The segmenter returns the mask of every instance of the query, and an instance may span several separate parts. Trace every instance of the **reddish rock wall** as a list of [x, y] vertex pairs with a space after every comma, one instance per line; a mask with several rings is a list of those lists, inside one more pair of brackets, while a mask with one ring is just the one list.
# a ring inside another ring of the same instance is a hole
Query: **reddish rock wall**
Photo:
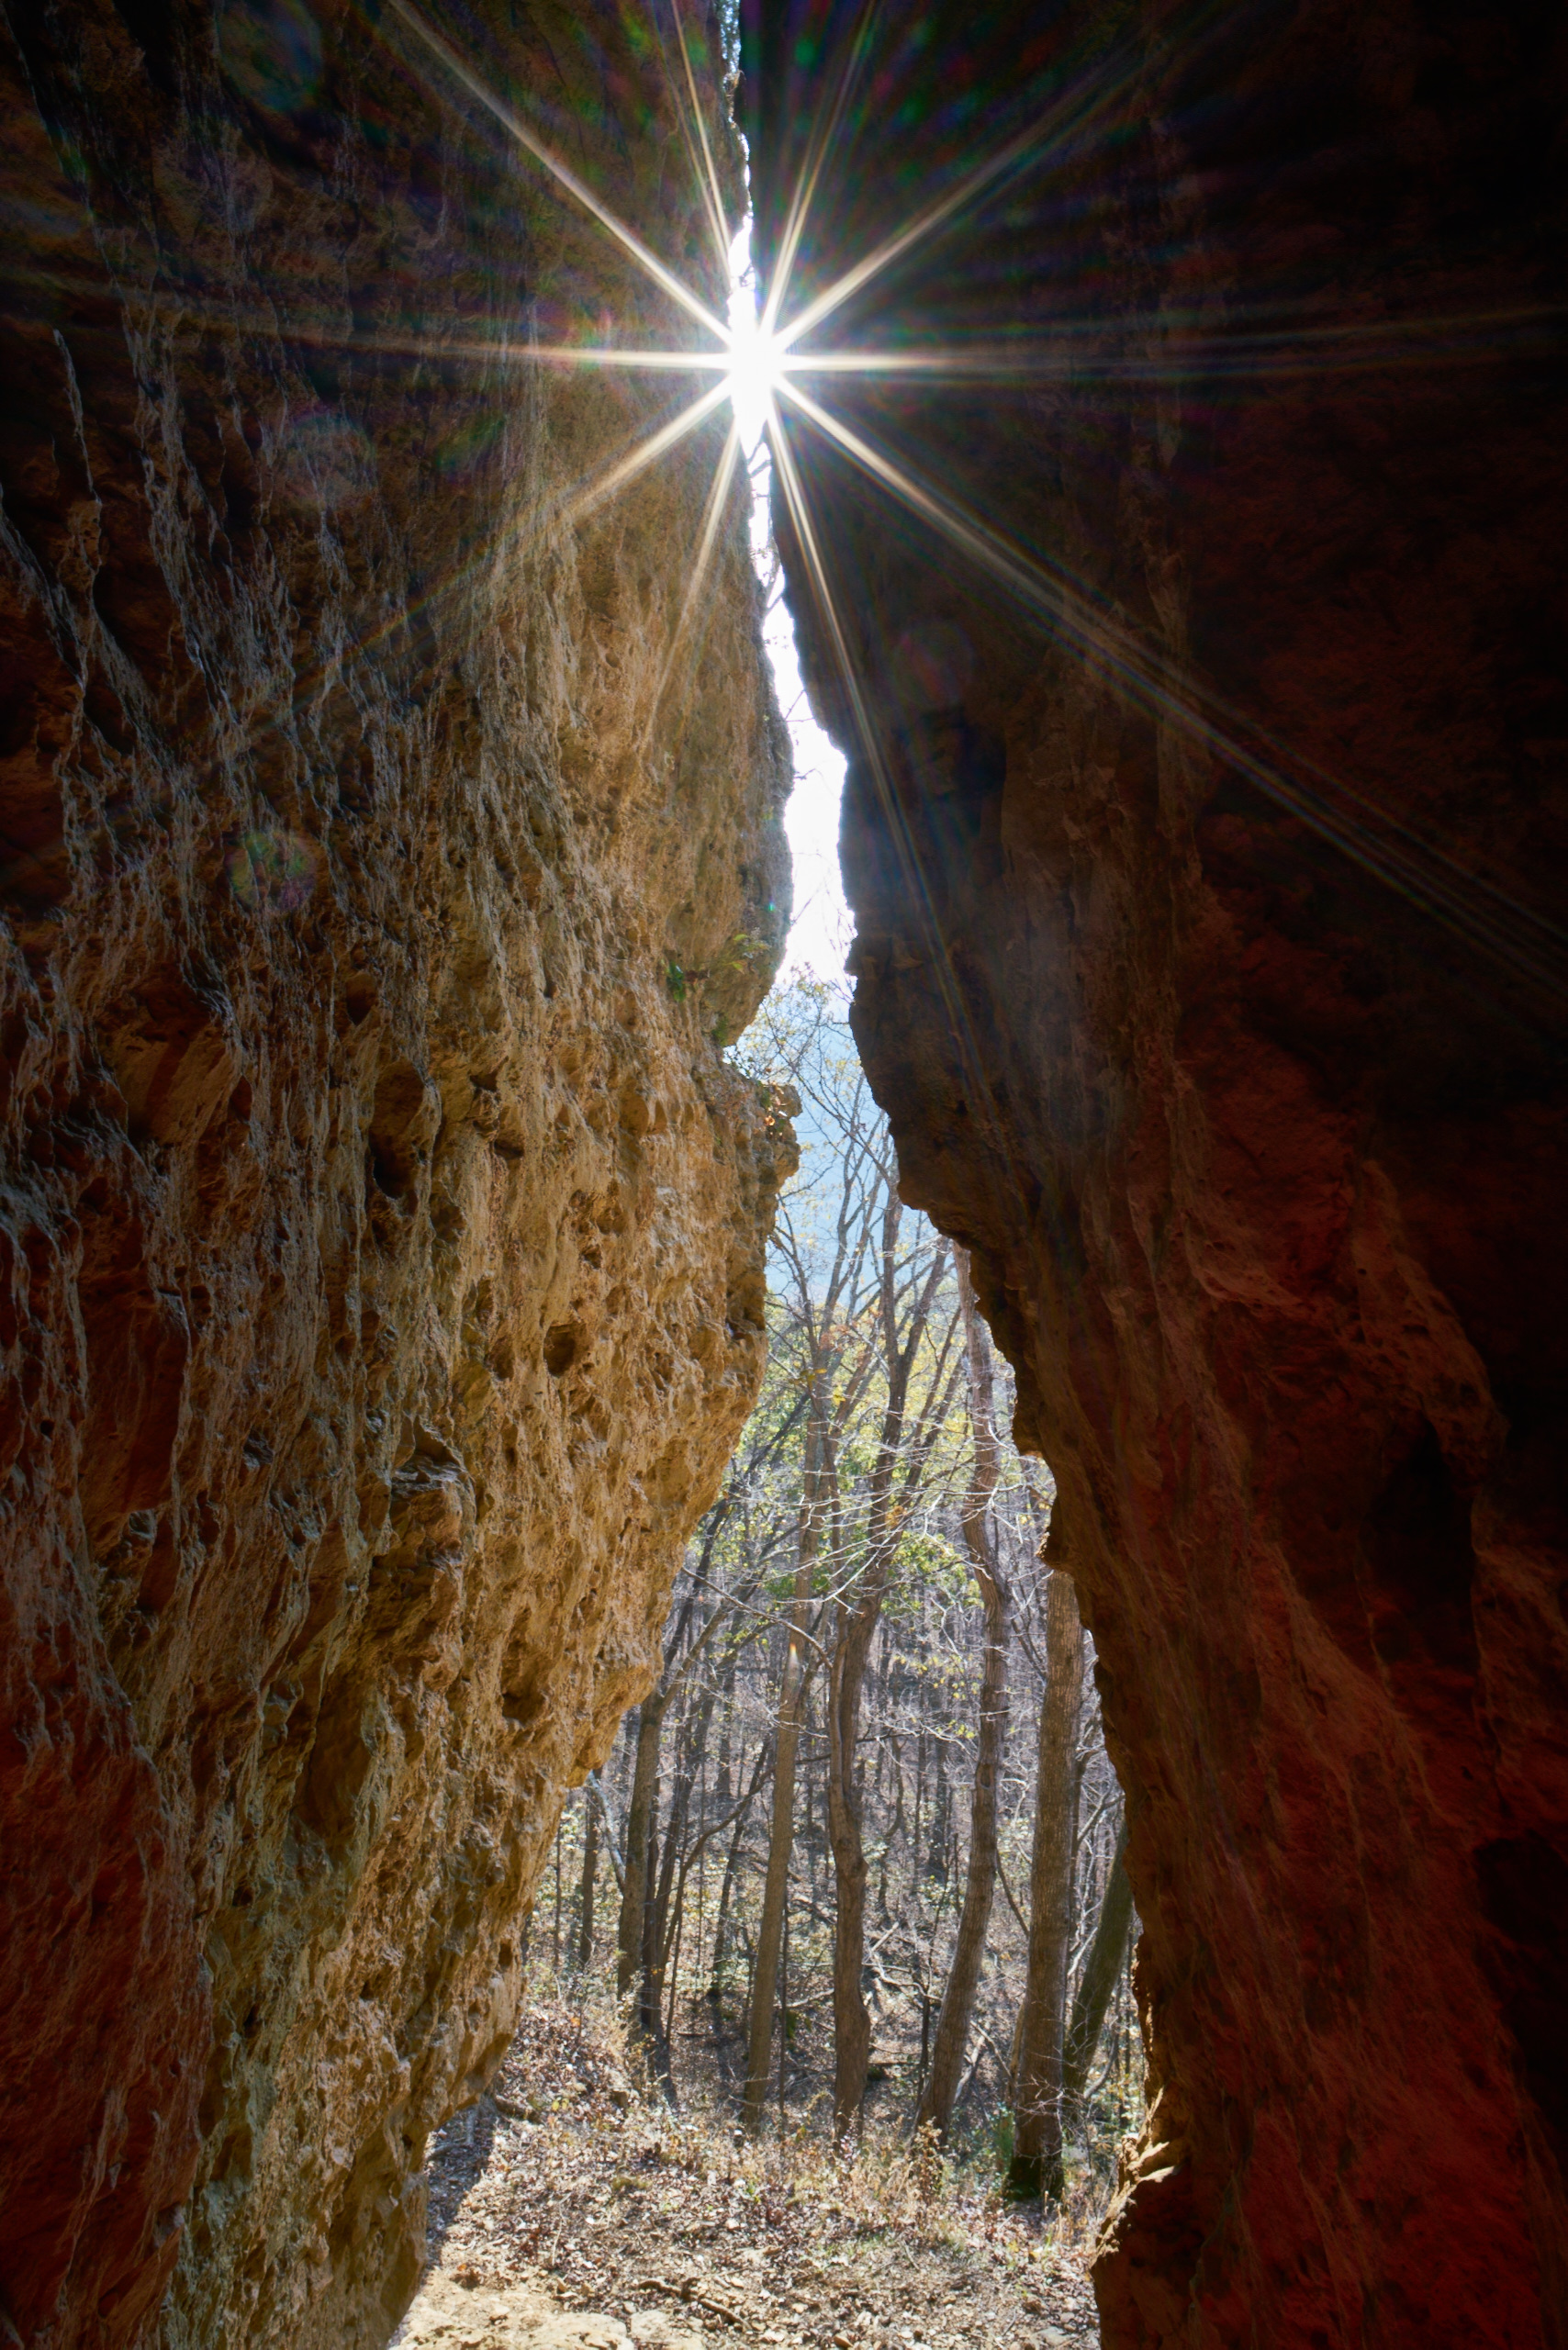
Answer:
[[[857, 920], [856, 1031], [897, 1138], [906, 1195], [974, 1248], [977, 1285], [1020, 1379], [1020, 1431], [1057, 1472], [1059, 1532], [1100, 1654], [1107, 1731], [1127, 1789], [1156, 2109], [1096, 2274], [1111, 2346], [1558, 2345], [1568, 2338], [1568, 1360], [1563, 1026], [1568, 669], [1561, 554], [1568, 515], [1559, 266], [1564, 42], [1553, 12], [1307, 3], [1247, 11], [951, 9], [882, 27], [836, 133], [800, 273], [815, 287], [1034, 121], [1022, 161], [834, 319], [841, 341], [1002, 351], [1011, 381], [812, 388], [1001, 540], [959, 553], [803, 434], [795, 439], [865, 704], [857, 724], [800, 543], [779, 515], [819, 702], [853, 755], [843, 850]], [[816, 108], [846, 66], [847, 21], [765, 8], [747, 70], [771, 235]]]
[[[666, 342], [679, 328], [387, 19], [328, 0], [227, 0], [224, 6], [10, 6], [0, 22], [4, 389], [0, 410], [0, 2340], [35, 2344], [379, 2344], [411, 2291], [421, 2244], [426, 2136], [484, 2081], [510, 2036], [524, 1910], [564, 1792], [599, 1755], [646, 1673], [683, 1535], [712, 1490], [762, 1368], [762, 1246], [789, 1133], [719, 1055], [765, 986], [788, 897], [778, 813], [788, 755], [761, 666], [742, 498], [721, 535], [712, 612], [674, 644], [716, 444], [710, 432], [601, 509], [572, 502], [664, 397], [522, 365], [526, 345], [622, 326]], [[612, 13], [479, 7], [461, 26], [475, 63], [572, 139], [572, 161], [722, 301], [692, 175], [669, 171], [668, 82]]]

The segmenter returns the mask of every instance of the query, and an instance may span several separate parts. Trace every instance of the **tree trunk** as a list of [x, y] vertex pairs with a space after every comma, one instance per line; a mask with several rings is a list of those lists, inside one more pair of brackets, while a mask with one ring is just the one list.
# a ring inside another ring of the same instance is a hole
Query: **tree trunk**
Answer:
[[[672, 1628], [666, 1633], [660, 1682], [638, 1708], [634, 1766], [625, 1827], [625, 1857], [618, 1934], [617, 1989], [622, 1998], [645, 1975], [654, 1857], [660, 1738], [667, 1708], [683, 1674], [721, 1622], [723, 1609], [715, 1607], [698, 1639], [687, 1650], [687, 1641], [700, 1577], [694, 1574]], [[704, 1571], [729, 1505], [722, 1501], [711, 1514], [700, 1561]], [[679, 1673], [676, 1668], [684, 1649], [687, 1652]]]
[[677, 2103], [672, 2069], [672, 2050], [678, 1991], [680, 1951], [684, 1921], [684, 1902], [678, 1901], [674, 1924], [673, 1947], [666, 1962], [664, 1972], [669, 1986], [667, 2009], [661, 2022], [658, 2043], [662, 2052], [663, 2075], [672, 2107]]
[[651, 1837], [661, 1734], [668, 1697], [657, 1690], [644, 1700], [638, 1710], [635, 1758], [625, 1831], [625, 1874], [618, 1931], [617, 1988], [623, 1998], [640, 1976], [646, 1921]]
[[[705, 1761], [707, 1734], [719, 1693], [707, 1693], [693, 1715], [689, 1711], [678, 1750], [678, 1756], [666, 1812], [656, 1891], [651, 1889], [646, 1908], [640, 2023], [652, 2045], [655, 2070], [672, 2101], [675, 2098], [668, 2035], [665, 2019], [665, 1986], [669, 1977], [671, 1946], [678, 1941], [686, 1878], [680, 1863], [692, 1791]], [[650, 1880], [652, 1876], [652, 1843], [650, 1840]]]
[[[828, 1810], [835, 1888], [833, 1997], [834, 2043], [834, 2125], [835, 2140], [841, 2141], [856, 2131], [865, 2090], [870, 2042], [870, 2020], [863, 1995], [866, 1891], [868, 1871], [864, 1851], [854, 1759], [858, 1735], [859, 1689], [868, 1628], [854, 1621], [835, 1649], [828, 1701]], [[867, 1595], [854, 1614], [861, 1617]], [[872, 1604], [880, 1606], [879, 1589]]]
[[819, 1540], [819, 1516], [823, 1496], [822, 1431], [814, 1422], [808, 1433], [804, 1483], [799, 1523], [798, 1557], [775, 1741], [774, 1801], [761, 1914], [758, 1925], [750, 2002], [746, 2073], [742, 2103], [742, 2124], [753, 2135], [760, 2129], [768, 2086], [773, 2024], [793, 1829], [793, 1809], [797, 1756], [807, 1676], [807, 1634]]
[[[865, 2091], [870, 2043], [870, 2021], [863, 1994], [866, 1892], [868, 1871], [864, 1851], [859, 1792], [855, 1780], [864, 1673], [888, 1581], [891, 1548], [887, 1539], [887, 1493], [873, 1495], [867, 1562], [854, 1606], [842, 1608], [839, 1632], [831, 1663], [827, 1704], [827, 1807], [835, 1889], [833, 1998], [834, 2039], [834, 2137], [841, 2141], [857, 2129]], [[882, 1430], [885, 1452], [894, 1413], [891, 1400]]]
[[609, 1856], [618, 1893], [624, 1893], [625, 1865], [618, 1841], [613, 1815], [599, 1774], [588, 1773], [586, 1784], [588, 1795], [599, 1822], [599, 1831], [604, 1849]]
[[949, 1811], [946, 1767], [946, 1739], [943, 1729], [932, 1732], [935, 1763], [926, 1866], [926, 1874], [939, 1886], [946, 1887], [949, 1868]]
[[[1015, 2101], [1014, 2148], [1009, 2177], [1010, 2190], [1018, 2197], [1061, 2196], [1063, 2186], [1060, 2108], [1063, 2012], [1071, 1930], [1073, 1852], [1072, 1792], [1075, 1774], [1077, 1722], [1082, 1683], [1082, 1635], [1074, 1584], [1059, 1569], [1047, 1577], [1046, 1611], [1047, 1678], [1040, 1715], [1027, 1974]], [[1054, 1524], [1047, 1557], [1059, 1549], [1059, 1517]]]
[[1005, 1599], [994, 1583], [982, 1585], [986, 1605], [983, 1671], [971, 1811], [970, 1849], [952, 1961], [933, 2041], [930, 2069], [917, 2111], [917, 2123], [933, 2122], [939, 2137], [947, 2136], [963, 2065], [984, 1957], [996, 1883], [998, 1788], [1007, 1718], [1007, 1614]]
[[599, 1821], [598, 1807], [590, 1793], [585, 1802], [585, 1830], [577, 1957], [577, 1967], [579, 1974], [586, 1973], [591, 1962], [593, 1942], [595, 1897], [599, 1843]]
[[675, 1930], [670, 1912], [672, 1897], [678, 1903], [682, 1883], [678, 1866], [690, 1812], [691, 1797], [705, 1763], [708, 1735], [718, 1700], [717, 1690], [708, 1692], [689, 1719], [680, 1742], [681, 1751], [668, 1805], [656, 1890], [653, 1902], [652, 1949], [662, 1975]]
[[974, 1466], [962, 1519], [964, 1537], [984, 1606], [982, 1677], [972, 1797], [969, 1857], [954, 1953], [917, 2114], [917, 2124], [931, 2123], [943, 2140], [950, 2129], [984, 1956], [997, 1874], [999, 1778], [1005, 1742], [1007, 1710], [1008, 1595], [1000, 1572], [989, 1512], [1000, 1473], [1000, 1449], [994, 1425], [994, 1372], [988, 1335], [976, 1307], [965, 1251], [955, 1251], [969, 1360]]
[[898, 1326], [897, 1248], [902, 1206], [890, 1184], [882, 1221], [880, 1260], [880, 1321], [887, 1393], [868, 1497], [865, 1562], [854, 1599], [840, 1605], [827, 1701], [827, 1822], [835, 1885], [833, 2010], [834, 2033], [834, 2137], [841, 2142], [857, 2128], [866, 2090], [871, 2025], [863, 1995], [866, 1896], [868, 1870], [864, 1852], [861, 1796], [857, 1779], [857, 1754], [865, 1675], [886, 1592], [897, 1538], [892, 1520], [894, 1476], [903, 1444], [911, 1375], [940, 1285], [946, 1251], [935, 1251], [901, 1341]]
[[717, 2005], [722, 1998], [724, 1970], [727, 1955], [727, 1934], [742, 1847], [749, 1824], [752, 1793], [748, 1793], [736, 1822], [722, 1884], [715, 1926], [709, 1993], [709, 1999]]
[[1125, 1865], [1126, 1826], [1123, 1819], [1091, 1948], [1084, 1964], [1066, 2036], [1062, 2064], [1063, 2109], [1069, 2116], [1075, 2112], [1100, 2042], [1105, 2012], [1121, 1970], [1133, 1916], [1132, 1894]]

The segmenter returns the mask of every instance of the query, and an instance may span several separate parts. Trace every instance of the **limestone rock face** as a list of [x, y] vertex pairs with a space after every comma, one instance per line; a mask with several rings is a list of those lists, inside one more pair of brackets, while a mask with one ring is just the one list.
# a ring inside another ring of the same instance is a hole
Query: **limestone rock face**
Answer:
[[[953, 514], [958, 544], [801, 429], [795, 444], [861, 706], [846, 694], [807, 550], [779, 517], [818, 702], [853, 755], [843, 854], [857, 915], [855, 1031], [896, 1136], [905, 1195], [975, 1248], [976, 1285], [1020, 1379], [1020, 1432], [1058, 1475], [1057, 1556], [1074, 1574], [1100, 1655], [1107, 1732], [1127, 1790], [1155, 2108], [1097, 2273], [1112, 2346], [1558, 2345], [1568, 2339], [1568, 1546], [1563, 903], [1568, 902], [1568, 712], [1560, 552], [1568, 514], [1562, 360], [1548, 340], [1564, 50], [1544, 14], [1316, 5], [1256, 11], [927, 10], [918, 42], [885, 39], [846, 102], [801, 250], [801, 301], [1016, 138], [1010, 164], [822, 328], [826, 340], [902, 351], [941, 339], [963, 364], [949, 383], [829, 381], [820, 396]], [[770, 234], [846, 59], [785, 6], [766, 10], [748, 76]]]
[[[786, 745], [761, 661], [743, 496], [723, 509], [705, 594], [686, 604], [722, 423], [607, 497], [589, 494], [691, 383], [547, 373], [530, 349], [614, 333], [671, 343], [684, 321], [389, 12], [281, 0], [85, 4], [4, 13], [5, 399], [0, 404], [0, 2339], [43, 2344], [380, 2344], [415, 2283], [429, 2132], [480, 2087], [510, 2033], [527, 1902], [559, 1807], [644, 1684], [673, 1568], [756, 1390], [764, 1353], [762, 1245], [791, 1145], [786, 1119], [722, 1058], [765, 988], [787, 915]], [[572, 138], [572, 166], [717, 304], [725, 293], [694, 173], [679, 168], [667, 25], [481, 5], [462, 13], [469, 60], [491, 88]], [[694, 57], [730, 203], [738, 196], [710, 60]]]

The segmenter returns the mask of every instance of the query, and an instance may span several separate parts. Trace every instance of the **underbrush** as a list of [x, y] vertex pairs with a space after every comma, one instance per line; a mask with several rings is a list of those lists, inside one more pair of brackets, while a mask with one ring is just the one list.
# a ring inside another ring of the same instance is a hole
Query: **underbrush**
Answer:
[[662, 2292], [744, 2328], [742, 2310], [806, 2294], [789, 2339], [833, 2344], [844, 2333], [846, 2300], [856, 2303], [850, 2343], [876, 2327], [857, 2322], [869, 2293], [920, 2302], [924, 2344], [1007, 2342], [1055, 2302], [1058, 2339], [1081, 2338], [1092, 2325], [1085, 2269], [1110, 2194], [1097, 2169], [1081, 2167], [1061, 2208], [1010, 2202], [1002, 2191], [994, 2137], [987, 2126], [951, 2153], [910, 2132], [891, 2104], [870, 2113], [858, 2144], [835, 2149], [820, 2091], [773, 2108], [756, 2139], [743, 2134], [721, 2065], [686, 2063], [674, 2104], [608, 1986], [599, 1980], [560, 1982], [536, 1972], [526, 2014], [489, 2098], [449, 2127], [435, 2159], [431, 2246], [478, 2232], [508, 2273], [528, 2272], [611, 2309]]
[[797, 2011], [786, 2058], [783, 2098], [775, 2085], [758, 2137], [749, 2140], [738, 2126], [740, 2072], [744, 2065], [744, 2013], [695, 1992], [677, 2003], [679, 2026], [662, 2068], [650, 2046], [628, 2027], [626, 2009], [603, 1975], [559, 1973], [546, 1965], [534, 1970], [526, 2032], [541, 2014], [572, 2015], [585, 2039], [605, 2051], [650, 2113], [658, 2113], [672, 2157], [702, 2171], [720, 2165], [729, 2177], [810, 2196], [818, 2208], [864, 2231], [896, 2227], [935, 2243], [955, 2225], [966, 2234], [983, 2222], [1006, 2235], [1012, 2221], [1030, 2243], [1042, 2239], [1081, 2255], [1092, 2244], [1114, 2194], [1120, 2150], [1142, 2123], [1142, 2101], [1135, 2087], [1109, 2079], [1089, 2098], [1066, 2153], [1067, 2197], [1044, 2213], [1011, 2203], [1002, 2188], [1013, 2151], [1011, 2111], [996, 2098], [972, 2097], [960, 2107], [946, 2147], [911, 2129], [918, 2088], [919, 2031], [896, 2016], [885, 2016], [860, 2133], [850, 2146], [832, 2143], [832, 2047], [825, 2010]]

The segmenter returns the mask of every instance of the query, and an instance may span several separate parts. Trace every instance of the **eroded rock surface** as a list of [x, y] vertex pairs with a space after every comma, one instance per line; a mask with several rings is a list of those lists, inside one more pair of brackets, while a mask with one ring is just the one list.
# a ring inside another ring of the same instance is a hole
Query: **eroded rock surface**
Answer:
[[[9, 8], [0, 36], [6, 352], [0, 451], [5, 737], [0, 752], [3, 1043], [0, 1591], [0, 2336], [30, 2344], [380, 2344], [414, 2287], [430, 2130], [481, 2086], [512, 2029], [522, 1916], [563, 1791], [597, 1760], [645, 1676], [672, 1568], [755, 1392], [764, 1349], [762, 1252], [789, 1126], [721, 1057], [765, 987], [787, 912], [784, 740], [761, 666], [741, 494], [724, 514], [708, 595], [679, 627], [721, 425], [601, 503], [580, 495], [660, 412], [665, 391], [529, 365], [530, 346], [618, 331], [669, 344], [685, 327], [391, 15], [286, 0], [174, 6]], [[462, 17], [474, 67], [572, 143], [572, 162], [715, 302], [724, 297], [694, 173], [679, 169], [663, 23], [629, 36], [612, 11], [478, 7]], [[709, 59], [693, 52], [731, 201], [738, 191]]]
[[[1126, 1786], [1157, 2106], [1097, 2277], [1110, 2345], [1536, 2345], [1568, 2340], [1568, 1585], [1563, 1058], [1565, 420], [1551, 309], [1563, 48], [1545, 13], [1316, 6], [1236, 12], [936, 9], [878, 39], [838, 120], [798, 272], [801, 300], [1016, 137], [1011, 164], [821, 330], [891, 351], [943, 341], [971, 381], [828, 386], [821, 397], [957, 516], [959, 544], [880, 495], [803, 428], [795, 434], [822, 561], [864, 697], [852, 708], [804, 548], [779, 512], [819, 702], [854, 757], [843, 845], [857, 924], [856, 1033], [896, 1136], [906, 1195], [975, 1249], [977, 1285], [1020, 1379], [1020, 1431], [1058, 1474], [1057, 1555], [1074, 1573], [1101, 1660], [1107, 1734]], [[771, 233], [848, 58], [825, 15], [767, 8], [748, 72]]]
[[633, 2311], [628, 2325], [602, 2311], [565, 2311], [548, 2295], [522, 2285], [484, 2279], [475, 2272], [454, 2273], [442, 2266], [428, 2274], [396, 2339], [398, 2350], [704, 2350], [701, 2329], [674, 2328], [659, 2311]]

